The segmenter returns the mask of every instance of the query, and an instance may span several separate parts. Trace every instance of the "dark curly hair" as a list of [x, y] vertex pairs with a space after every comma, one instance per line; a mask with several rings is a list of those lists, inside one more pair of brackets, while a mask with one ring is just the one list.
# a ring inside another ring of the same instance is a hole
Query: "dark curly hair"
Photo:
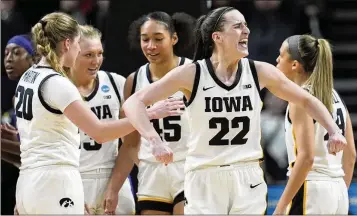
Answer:
[[185, 13], [179, 12], [181, 13], [176, 13], [171, 16], [164, 12], [156, 11], [140, 17], [140, 18], [132, 22], [129, 28], [128, 37], [129, 44], [131, 49], [140, 49], [140, 29], [145, 22], [149, 20], [155, 20], [165, 24], [166, 29], [168, 30], [171, 36], [176, 33], [178, 38], [179, 38], [178, 42], [174, 46], [174, 53], [177, 55], [182, 55], [184, 51], [185, 51], [192, 47], [195, 43], [195, 36], [194, 29], [196, 20], [191, 16]]

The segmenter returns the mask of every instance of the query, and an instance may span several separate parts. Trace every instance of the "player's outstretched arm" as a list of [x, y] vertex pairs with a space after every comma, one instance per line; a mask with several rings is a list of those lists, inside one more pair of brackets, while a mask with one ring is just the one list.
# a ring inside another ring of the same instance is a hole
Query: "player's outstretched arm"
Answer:
[[345, 147], [347, 143], [346, 139], [342, 135], [339, 128], [336, 124], [331, 115], [323, 103], [313, 96], [296, 84], [288, 79], [281, 71], [272, 65], [264, 62], [255, 61], [260, 87], [263, 88], [265, 87], [275, 95], [280, 98], [289, 102], [295, 104], [300, 107], [310, 115], [314, 119], [320, 123], [328, 132], [329, 136], [328, 144], [330, 153], [334, 154], [340, 151]]

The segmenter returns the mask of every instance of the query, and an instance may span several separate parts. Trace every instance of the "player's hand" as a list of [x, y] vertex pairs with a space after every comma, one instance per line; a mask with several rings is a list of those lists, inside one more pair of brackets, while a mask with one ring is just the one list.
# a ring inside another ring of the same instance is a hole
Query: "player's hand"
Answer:
[[88, 203], [84, 203], [84, 215], [90, 215], [90, 209], [88, 205], [86, 204]]
[[115, 192], [109, 189], [109, 190], [106, 191], [104, 199], [103, 204], [104, 213], [108, 215], [115, 215], [116, 207], [117, 209], [118, 199], [118, 193]]
[[172, 162], [173, 162], [173, 153], [166, 142], [164, 142], [159, 138], [155, 138], [151, 140], [149, 140], [152, 153], [155, 156], [156, 160], [166, 165]]
[[168, 98], [170, 99], [163, 100], [156, 103], [151, 107], [147, 110], [147, 112], [149, 116], [150, 119], [160, 119], [169, 116], [175, 116], [182, 115], [183, 112], [180, 109], [185, 107], [185, 105], [182, 99], [180, 98]]
[[14, 211], [14, 215], [19, 215], [19, 212], [18, 212], [16, 204], [15, 203]]
[[331, 154], [335, 155], [339, 152], [342, 151], [347, 144], [347, 142], [345, 138], [341, 133], [340, 131], [336, 131], [335, 133], [331, 134], [329, 134], [329, 139], [327, 144], [328, 152]]
[[18, 141], [18, 137], [17, 136], [18, 132], [16, 128], [15, 128], [11, 125], [7, 123], [6, 124], [2, 124], [0, 128], [1, 130], [1, 137], [8, 140], [14, 141]]

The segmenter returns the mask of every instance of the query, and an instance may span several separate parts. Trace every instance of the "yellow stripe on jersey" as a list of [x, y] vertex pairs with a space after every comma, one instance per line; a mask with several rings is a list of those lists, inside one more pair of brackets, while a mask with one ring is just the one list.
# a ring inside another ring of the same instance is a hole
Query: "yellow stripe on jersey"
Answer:
[[168, 199], [155, 197], [138, 197], [138, 201], [153, 201], [166, 203], [171, 204], [173, 203], [173, 201]]
[[303, 186], [304, 185], [303, 200], [303, 215], [306, 215], [306, 206], [307, 192], [307, 181], [304, 181], [304, 182]]
[[295, 163], [297, 155], [297, 149], [296, 138], [295, 133], [293, 129], [293, 127], [291, 127], [293, 140], [293, 149], [294, 149], [293, 151], [295, 158], [292, 162], [289, 163], [289, 167], [291, 168], [293, 167], [293, 163]]

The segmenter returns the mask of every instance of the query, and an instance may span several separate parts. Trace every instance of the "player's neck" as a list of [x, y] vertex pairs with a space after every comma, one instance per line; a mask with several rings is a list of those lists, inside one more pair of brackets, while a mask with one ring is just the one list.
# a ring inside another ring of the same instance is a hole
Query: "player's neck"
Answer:
[[94, 90], [97, 80], [98, 79], [87, 78], [89, 79], [83, 78], [78, 78], [74, 76], [73, 79], [72, 79], [75, 85], [83, 96], [88, 95]]
[[226, 81], [230, 80], [232, 76], [234, 76], [234, 78], [238, 68], [238, 61], [240, 60], [229, 58], [229, 57], [224, 55], [224, 54], [213, 53], [210, 59], [214, 68], [215, 72], [217, 76], [224, 79], [224, 80], [221, 81]]
[[164, 76], [171, 70], [178, 66], [179, 61], [179, 57], [175, 56], [169, 59], [169, 60], [159, 64], [152, 63], [151, 62], [149, 66], [152, 77], [152, 78], [154, 81], [163, 77]]
[[299, 75], [299, 74], [295, 76], [294, 81], [297, 85], [301, 86], [307, 81], [308, 77], [308, 76], [303, 74]]

